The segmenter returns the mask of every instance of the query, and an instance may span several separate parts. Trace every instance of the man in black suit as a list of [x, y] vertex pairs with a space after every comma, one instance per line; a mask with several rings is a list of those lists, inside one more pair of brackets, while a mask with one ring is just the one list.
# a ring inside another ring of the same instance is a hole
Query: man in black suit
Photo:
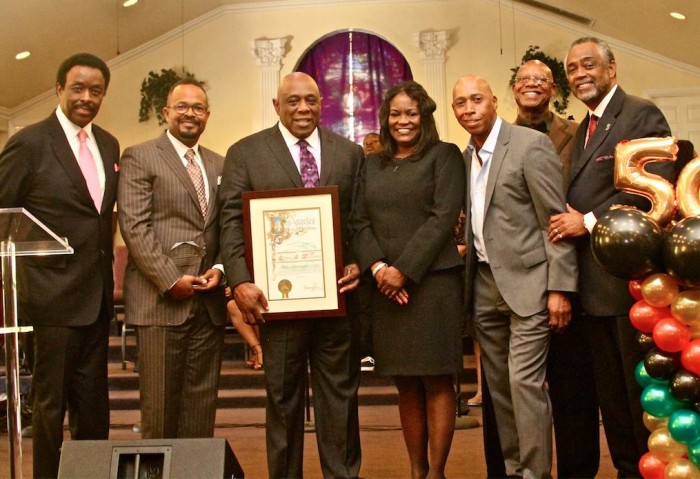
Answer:
[[70, 431], [72, 439], [107, 439], [109, 431], [109, 408], [107, 382], [107, 358], [109, 323], [112, 316], [112, 215], [117, 188], [119, 145], [113, 136], [92, 123], [99, 110], [110, 80], [110, 70], [102, 60], [90, 54], [77, 54], [66, 59], [58, 69], [56, 89], [60, 106], [47, 119], [25, 128], [10, 138], [0, 157], [0, 207], [24, 207], [58, 236], [67, 238], [75, 253], [71, 255], [25, 257], [18, 264], [19, 312], [21, 323], [34, 326], [33, 409], [33, 473], [35, 477], [57, 477], [65, 411], [69, 412]]
[[[600, 39], [587, 37], [574, 41], [566, 58], [566, 68], [571, 92], [589, 108], [588, 114], [578, 130], [571, 162], [570, 185], [567, 196], [568, 212], [553, 217], [550, 223], [549, 238], [553, 242], [572, 237], [576, 238], [579, 269], [579, 303], [574, 305], [575, 322], [580, 319], [591, 350], [597, 392], [606, 435], [613, 462], [621, 477], [638, 477], [638, 460], [647, 449], [648, 430], [643, 426], [640, 399], [641, 389], [634, 379], [634, 369], [643, 356], [635, 342], [635, 331], [628, 319], [628, 312], [633, 303], [626, 280], [615, 278], [604, 271], [593, 258], [590, 246], [590, 233], [597, 219], [614, 204], [633, 205], [645, 211], [649, 210], [649, 203], [643, 197], [618, 191], [614, 185], [614, 148], [620, 141], [646, 137], [664, 137], [670, 135], [670, 129], [661, 111], [649, 101], [626, 94], [617, 84], [615, 58], [608, 44]], [[660, 164], [654, 172], [672, 180], [673, 164]]]
[[[357, 391], [359, 384], [359, 354], [351, 336], [351, 324], [348, 317], [264, 321], [259, 307], [267, 308], [267, 300], [263, 293], [252, 281], [251, 273], [246, 267], [241, 194], [245, 191], [258, 191], [335, 185], [339, 188], [340, 216], [345, 245], [350, 238], [347, 226], [352, 207], [355, 178], [363, 156], [361, 147], [329, 131], [318, 127], [321, 108], [321, 99], [317, 83], [308, 75], [296, 71], [283, 79], [273, 103], [280, 119], [277, 125], [240, 140], [227, 151], [220, 190], [221, 252], [226, 274], [236, 302], [246, 322], [262, 323], [260, 329], [267, 393], [267, 411], [266, 416], [268, 471], [270, 477], [303, 477], [304, 398], [307, 363], [310, 363], [319, 454], [324, 477], [345, 478], [358, 477], [361, 459], [357, 403]], [[359, 269], [346, 248], [345, 253], [345, 276], [339, 280], [340, 293], [356, 289], [359, 282]], [[304, 150], [312, 154], [315, 168], [307, 163], [308, 155]], [[304, 163], [306, 172], [299, 169]]]

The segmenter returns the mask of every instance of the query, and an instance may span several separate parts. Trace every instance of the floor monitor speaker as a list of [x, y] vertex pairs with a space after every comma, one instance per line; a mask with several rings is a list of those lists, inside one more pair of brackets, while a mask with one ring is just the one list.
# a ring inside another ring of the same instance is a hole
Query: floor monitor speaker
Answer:
[[64, 441], [62, 449], [58, 475], [59, 479], [99, 478], [120, 479], [194, 479], [198, 478], [217, 479], [244, 479], [244, 473], [227, 440], [222, 438], [207, 438], [205, 439], [159, 439], [137, 440], [97, 440]]

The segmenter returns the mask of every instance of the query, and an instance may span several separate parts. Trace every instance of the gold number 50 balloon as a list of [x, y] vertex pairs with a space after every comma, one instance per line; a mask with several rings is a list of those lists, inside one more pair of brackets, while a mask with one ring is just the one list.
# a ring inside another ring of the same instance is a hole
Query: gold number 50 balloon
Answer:
[[700, 215], [700, 200], [699, 196], [700, 188], [700, 158], [695, 158], [688, 163], [683, 169], [678, 178], [676, 188], [676, 193], [679, 210], [683, 217], [697, 216]]
[[646, 197], [652, 202], [652, 209], [646, 213], [661, 226], [665, 225], [672, 219], [675, 212], [674, 189], [672, 184], [660, 176], [649, 172], [644, 169], [645, 164], [656, 162], [670, 162], [675, 161], [678, 150], [675, 137], [667, 137], [665, 138], [644, 138], [621, 142], [615, 147], [615, 187], [624, 191]]

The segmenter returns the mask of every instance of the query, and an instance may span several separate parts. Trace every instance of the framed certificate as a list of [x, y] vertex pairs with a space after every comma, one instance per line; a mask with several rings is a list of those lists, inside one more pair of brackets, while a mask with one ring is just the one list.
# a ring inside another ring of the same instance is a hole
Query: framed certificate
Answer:
[[338, 193], [336, 186], [318, 188], [244, 192], [242, 196], [245, 233], [246, 261], [255, 283], [263, 292], [268, 300], [269, 311], [263, 314], [266, 320], [279, 319], [294, 319], [339, 316], [345, 315], [344, 297], [340, 295], [337, 280], [343, 276], [343, 262]]

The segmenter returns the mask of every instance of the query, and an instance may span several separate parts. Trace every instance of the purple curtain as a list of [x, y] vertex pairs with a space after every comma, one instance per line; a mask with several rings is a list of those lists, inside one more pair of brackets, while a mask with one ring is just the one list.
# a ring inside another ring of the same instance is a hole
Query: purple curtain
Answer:
[[367, 133], [380, 131], [377, 116], [384, 93], [391, 87], [403, 81], [413, 79], [410, 67], [401, 53], [389, 43], [372, 34], [350, 31], [335, 34], [317, 42], [306, 54], [299, 63], [297, 70], [307, 73], [317, 81], [323, 101], [322, 106], [321, 125], [359, 144]]

